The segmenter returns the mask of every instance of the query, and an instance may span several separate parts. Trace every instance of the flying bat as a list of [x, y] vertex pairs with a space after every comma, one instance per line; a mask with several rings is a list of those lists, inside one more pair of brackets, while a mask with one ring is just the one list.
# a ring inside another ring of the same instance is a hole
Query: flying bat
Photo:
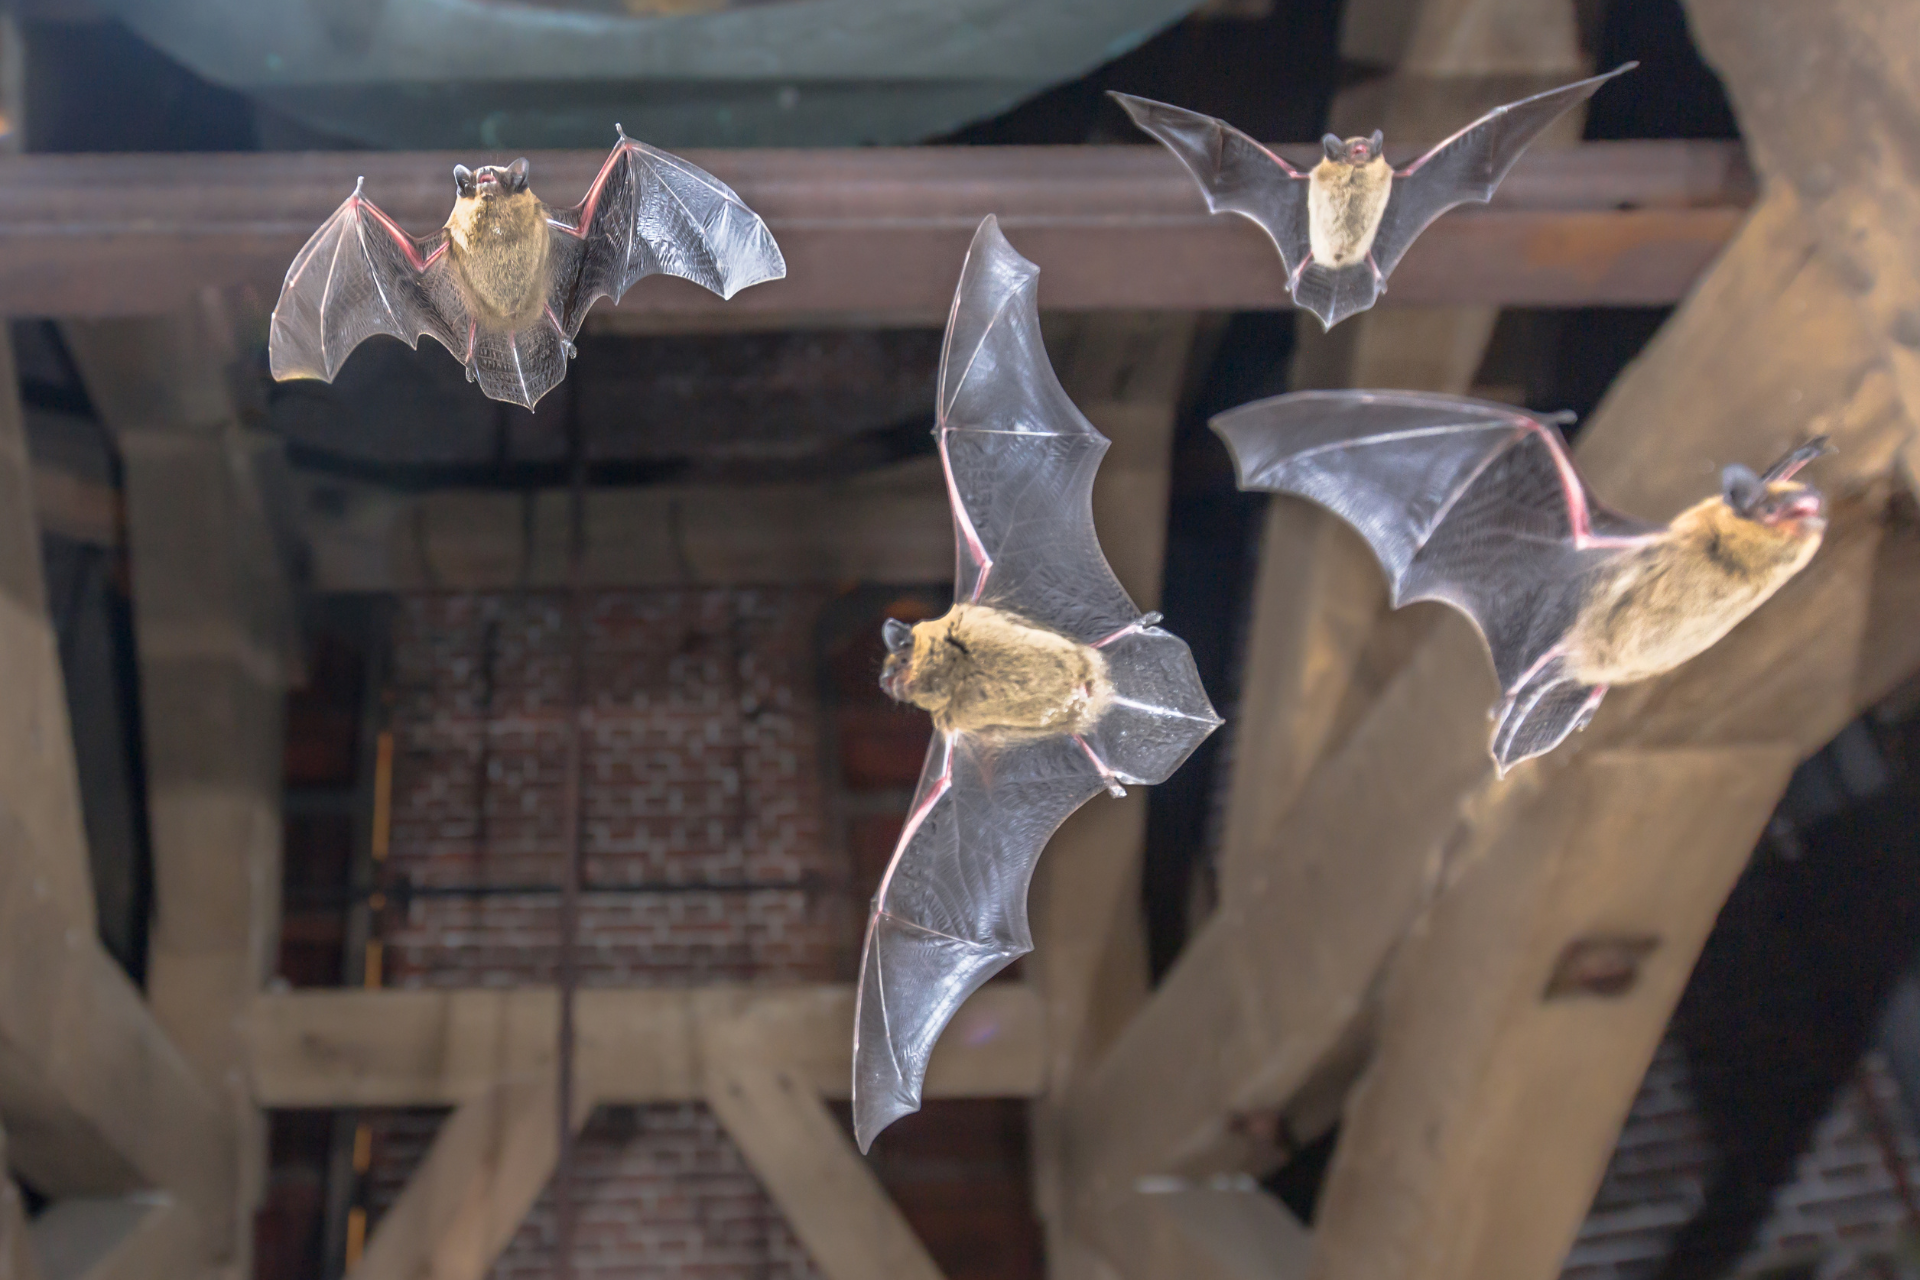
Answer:
[[1449, 603], [1471, 618], [1488, 645], [1504, 696], [1495, 709], [1491, 751], [1500, 771], [1552, 749], [1591, 718], [1609, 687], [1661, 675], [1711, 647], [1805, 566], [1820, 544], [1825, 527], [1823, 496], [1794, 476], [1828, 447], [1822, 436], [1792, 451], [1759, 476], [1738, 463], [1724, 468], [1721, 489], [1660, 526], [1615, 513], [1596, 501], [1574, 465], [1555, 421], [1506, 405], [1438, 394], [1335, 391], [1292, 393], [1233, 409], [1211, 420], [1233, 454], [1242, 489], [1284, 492], [1313, 500], [1347, 521], [1368, 541], [1388, 576], [1394, 606], [1425, 598]]
[[357, 344], [376, 334], [389, 334], [415, 347], [421, 334], [432, 337], [460, 359], [486, 396], [530, 408], [563, 378], [585, 315], [602, 295], [618, 300], [640, 278], [659, 273], [680, 276], [729, 299], [740, 289], [785, 276], [784, 258], [764, 222], [724, 183], [682, 159], [628, 138], [616, 125], [619, 140], [579, 205], [563, 210], [548, 206], [531, 191], [526, 158], [506, 166], [454, 167], [456, 198], [446, 225], [425, 237], [413, 237], [362, 194], [363, 181], [306, 243], [289, 268], [270, 326], [270, 367], [275, 379], [316, 378], [330, 382]]
[[888, 619], [881, 686], [891, 697], [929, 711], [935, 731], [908, 818], [872, 903], [856, 1001], [852, 1096], [856, 1136], [863, 1152], [890, 1122], [917, 1109], [928, 1058], [941, 1031], [968, 996], [1032, 945], [1025, 905], [1029, 879], [1042, 848], [1066, 817], [1099, 792], [1165, 780], [1218, 724], [1186, 644], [1136, 608], [1101, 554], [1090, 509], [1093, 478], [1109, 442], [1078, 411], [1060, 386], [1042, 345], [1036, 299], [1037, 267], [1013, 250], [991, 215], [980, 226], [965, 259], [939, 366], [935, 434], [949, 495], [956, 541], [955, 603], [947, 614], [912, 626]]
[[1529, 144], [1566, 111], [1592, 95], [1602, 83], [1638, 65], [1631, 61], [1609, 72], [1498, 107], [1442, 142], [1404, 169], [1395, 170], [1382, 158], [1383, 134], [1342, 139], [1330, 133], [1322, 138], [1324, 158], [1304, 173], [1223, 120], [1163, 103], [1119, 93], [1112, 94], [1137, 125], [1166, 145], [1198, 181], [1211, 212], [1235, 212], [1256, 222], [1274, 242], [1286, 267], [1288, 294], [1329, 328], [1351, 314], [1371, 308], [1409, 245], [1441, 214], [1466, 201], [1485, 203]]

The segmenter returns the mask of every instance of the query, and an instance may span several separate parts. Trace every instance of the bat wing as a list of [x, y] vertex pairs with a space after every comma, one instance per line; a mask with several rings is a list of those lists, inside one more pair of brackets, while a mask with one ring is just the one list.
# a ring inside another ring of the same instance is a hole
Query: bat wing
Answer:
[[467, 310], [444, 267], [444, 230], [425, 238], [412, 238], [361, 193], [361, 182], [314, 234], [291, 263], [270, 322], [270, 368], [275, 379], [312, 378], [331, 381], [354, 348], [375, 334], [389, 334], [415, 347], [421, 334], [433, 337], [459, 356], [467, 349]]
[[1603, 691], [1573, 681], [1561, 659], [1564, 639], [1594, 578], [1619, 556], [1645, 544], [1659, 528], [1610, 511], [1596, 501], [1577, 472], [1555, 425], [1511, 406], [1436, 394], [1385, 392], [1299, 392], [1251, 404], [1215, 417], [1212, 424], [1234, 454], [1241, 487], [1296, 494], [1333, 510], [1366, 538], [1388, 574], [1395, 606], [1422, 599], [1442, 600], [1467, 614], [1486, 640], [1505, 696], [1498, 711], [1493, 754], [1502, 769], [1555, 746], [1589, 717]]
[[1373, 245], [1373, 257], [1382, 278], [1390, 274], [1415, 238], [1440, 215], [1463, 202], [1487, 202], [1511, 168], [1534, 139], [1570, 108], [1590, 97], [1603, 83], [1637, 66], [1630, 61], [1614, 70], [1498, 107], [1430, 150], [1406, 169], [1397, 173]]
[[683, 159], [628, 138], [623, 132], [581, 204], [571, 210], [550, 212], [557, 258], [550, 306], [569, 339], [576, 335], [588, 310], [602, 295], [618, 301], [635, 282], [649, 275], [666, 274], [690, 280], [729, 300], [741, 289], [786, 276], [784, 258], [767, 225], [725, 183]]
[[863, 1151], [886, 1124], [918, 1107], [927, 1060], [941, 1031], [970, 993], [1032, 946], [1026, 910], [1027, 885], [1041, 850], [1065, 817], [1103, 789], [1164, 780], [1218, 724], [1186, 645], [1137, 609], [1113, 575], [1096, 543], [1090, 501], [1093, 475], [1108, 442], [1081, 416], [1055, 378], [1041, 342], [1035, 294], [1037, 268], [1014, 252], [990, 217], [975, 236], [957, 292], [938, 382], [938, 435], [954, 516], [957, 550], [956, 600], [1006, 610], [1092, 645], [1104, 654], [1115, 697], [1094, 727], [1081, 735], [1007, 739], [960, 733], [938, 736], [930, 749], [915, 803], [873, 904], [863, 957], [856, 1016], [853, 1093], [856, 1134]]
[[1248, 135], [1217, 118], [1148, 99], [1110, 92], [1137, 125], [1169, 148], [1197, 181], [1212, 213], [1231, 212], [1245, 216], [1265, 230], [1278, 249], [1288, 275], [1290, 290], [1310, 251], [1307, 177]]

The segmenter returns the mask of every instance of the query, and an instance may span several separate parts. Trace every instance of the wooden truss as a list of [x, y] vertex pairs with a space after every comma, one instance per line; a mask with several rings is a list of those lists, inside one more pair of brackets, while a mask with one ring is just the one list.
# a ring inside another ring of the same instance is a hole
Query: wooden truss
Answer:
[[[1436, 223], [1394, 278], [1393, 304], [1302, 348], [1299, 380], [1468, 389], [1496, 306], [1686, 302], [1587, 425], [1578, 453], [1595, 486], [1628, 511], [1664, 517], [1711, 483], [1704, 460], [1759, 462], [1816, 429], [1834, 436], [1832, 532], [1813, 566], [1722, 645], [1662, 682], [1615, 693], [1576, 745], [1493, 780], [1484, 753], [1491, 673], [1467, 625], [1432, 607], [1385, 615], [1376, 567], [1351, 534], [1297, 503], [1273, 503], [1257, 582], [1216, 911], [1157, 990], [1147, 990], [1137, 895], [1142, 800], [1088, 805], [1041, 862], [1029, 984], [990, 987], [964, 1009], [927, 1078], [929, 1095], [1033, 1097], [1037, 1186], [1055, 1275], [1546, 1280], [1556, 1272], [1704, 935], [1796, 761], [1920, 667], [1920, 537], [1909, 496], [1920, 385], [1920, 203], [1903, 166], [1920, 16], [1879, 0], [1689, 0], [1697, 34], [1730, 85], [1764, 183], [1757, 200], [1739, 148], [1710, 143], [1575, 144], [1530, 157], [1493, 204]], [[482, 1276], [552, 1169], [557, 1138], [551, 991], [263, 993], [279, 914], [277, 751], [287, 617], [250, 441], [224, 391], [225, 330], [201, 286], [274, 291], [291, 251], [364, 170], [371, 195], [422, 230], [445, 216], [443, 157], [18, 157], [0, 160], [0, 311], [67, 317], [69, 342], [127, 462], [125, 507], [30, 471], [16, 401], [0, 395], [0, 644], [12, 690], [0, 703], [0, 1107], [7, 1167], [56, 1201], [29, 1226], [0, 1179], [0, 1277], [244, 1275], [267, 1106], [450, 1105], [433, 1151], [362, 1257], [360, 1280]], [[1114, 442], [1095, 502], [1110, 558], [1144, 607], [1158, 583], [1173, 412], [1199, 311], [1282, 305], [1278, 260], [1251, 225], [1210, 217], [1156, 147], [718, 154], [699, 157], [770, 218], [793, 274], [718, 311], [698, 290], [650, 281], [602, 326], [937, 322], [973, 220], [991, 210], [1044, 269], [1043, 303], [1089, 314], [1050, 334], [1067, 388]], [[706, 1101], [833, 1280], [938, 1274], [826, 1108], [847, 1081], [848, 990], [583, 991], [580, 1102]], [[158, 893], [151, 987], [143, 999], [99, 945], [61, 679], [38, 566], [39, 522], [127, 543], [132, 557]], [[606, 582], [787, 577], [938, 578], [949, 561], [939, 488], [911, 470], [834, 492], [795, 485], [741, 513], [722, 492], [680, 496], [713, 516], [669, 563], [650, 542], [661, 494], [596, 497]], [[1347, 40], [1396, 74], [1335, 111], [1411, 120], [1575, 70], [1569, 7], [1552, 0], [1356, 1]], [[557, 580], [557, 540], [490, 550], [455, 534], [489, 494], [367, 495], [315, 544], [322, 583], [345, 590]], [[1312, 1233], [1247, 1181], [1344, 1116], [1340, 1140]], [[1555, 982], [1572, 957], [1607, 954], [1626, 977], [1603, 992]], [[535, 156], [541, 190], [578, 189], [599, 157]], [[803, 512], [830, 500], [843, 515], [815, 529]]]

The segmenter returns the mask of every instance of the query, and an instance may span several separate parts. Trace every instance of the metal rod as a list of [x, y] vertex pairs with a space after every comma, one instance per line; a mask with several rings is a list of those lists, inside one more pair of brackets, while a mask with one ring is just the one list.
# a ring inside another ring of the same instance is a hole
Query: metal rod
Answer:
[[557, 1052], [558, 1154], [554, 1181], [556, 1280], [572, 1280], [577, 1214], [573, 1191], [575, 1006], [578, 981], [577, 933], [583, 869], [583, 768], [587, 646], [584, 577], [586, 460], [582, 425], [577, 409], [569, 408], [568, 419], [572, 470], [569, 507], [568, 588], [566, 633], [570, 644], [568, 737], [563, 795], [564, 867], [559, 916], [559, 964], [560, 1010]]

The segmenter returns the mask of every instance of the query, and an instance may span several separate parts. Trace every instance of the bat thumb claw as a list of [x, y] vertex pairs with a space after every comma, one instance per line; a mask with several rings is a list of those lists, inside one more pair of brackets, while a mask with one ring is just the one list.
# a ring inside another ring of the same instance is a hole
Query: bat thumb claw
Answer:
[[1136, 625], [1141, 628], [1156, 626], [1163, 620], [1163, 615], [1158, 612], [1148, 612], [1139, 619]]
[[1124, 798], [1127, 793], [1125, 787], [1116, 780], [1112, 779], [1108, 779], [1107, 784], [1107, 790], [1110, 796], [1117, 799]]

